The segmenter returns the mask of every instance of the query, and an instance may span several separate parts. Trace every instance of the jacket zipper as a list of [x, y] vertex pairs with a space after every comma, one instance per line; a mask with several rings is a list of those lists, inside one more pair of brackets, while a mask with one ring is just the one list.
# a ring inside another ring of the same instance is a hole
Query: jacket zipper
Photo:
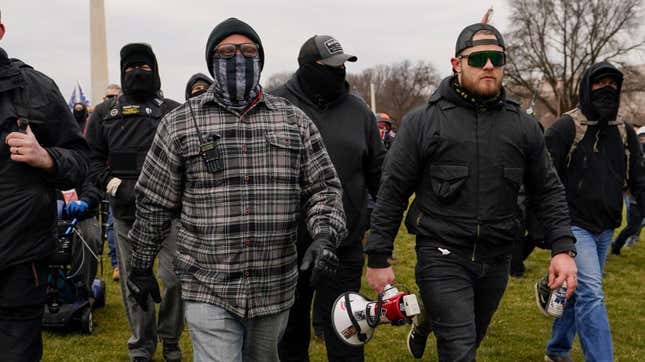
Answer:
[[476, 155], [476, 191], [476, 217], [477, 219], [476, 232], [471, 260], [474, 262], [476, 259], [476, 255], [477, 243], [479, 238], [480, 232], [479, 204], [479, 168], [479, 132], [478, 128], [479, 120], [479, 110], [476, 110], [475, 127], [475, 133]]

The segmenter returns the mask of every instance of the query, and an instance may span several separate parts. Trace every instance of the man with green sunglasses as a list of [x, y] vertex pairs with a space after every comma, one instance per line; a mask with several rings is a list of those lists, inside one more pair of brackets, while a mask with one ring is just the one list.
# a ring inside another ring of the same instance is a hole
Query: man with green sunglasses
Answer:
[[465, 28], [458, 37], [455, 53], [451, 63], [455, 74], [443, 80], [427, 104], [407, 114], [388, 155], [371, 221], [371, 230], [365, 250], [368, 255], [367, 282], [378, 291], [395, 280], [390, 262], [395, 238], [410, 196], [415, 193], [416, 197], [407, 214], [406, 226], [416, 237], [417, 266], [416, 279], [425, 308], [426, 323], [415, 325], [407, 338], [408, 350], [416, 359], [422, 357], [430, 330], [436, 334], [439, 361], [475, 361], [476, 353], [505, 290], [513, 245], [522, 233], [517, 210], [517, 198], [520, 185], [524, 184], [528, 199], [537, 200], [534, 205], [544, 227], [546, 241], [551, 244], [553, 257], [549, 269], [553, 288], [559, 287], [566, 279], [569, 295], [576, 287], [576, 266], [572, 256], [575, 252], [564, 189], [551, 165], [538, 121], [521, 110], [519, 104], [506, 98], [502, 84], [506, 45], [498, 30], [488, 24], [474, 24]]

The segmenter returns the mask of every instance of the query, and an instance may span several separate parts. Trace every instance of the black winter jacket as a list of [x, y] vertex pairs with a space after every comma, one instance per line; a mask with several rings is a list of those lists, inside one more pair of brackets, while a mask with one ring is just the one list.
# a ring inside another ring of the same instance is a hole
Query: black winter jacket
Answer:
[[[87, 155], [89, 151], [80, 129], [56, 85], [51, 79], [18, 60], [8, 58], [6, 52], [0, 47], [0, 270], [18, 264], [43, 259], [53, 251], [55, 246], [56, 218], [56, 189], [69, 189], [80, 186], [86, 176], [88, 165]], [[30, 126], [38, 141], [53, 158], [55, 165], [55, 172], [51, 173], [11, 160], [9, 148], [5, 142], [7, 134], [18, 131], [17, 118], [30, 119]]]
[[[586, 133], [572, 154], [570, 163], [567, 162], [567, 157], [574, 141], [575, 127], [573, 119], [565, 114], [554, 123], [546, 132], [546, 143], [556, 168], [565, 188], [573, 225], [581, 227], [593, 233], [597, 233], [618, 227], [622, 220], [623, 195], [626, 172], [625, 146], [617, 126], [599, 125], [588, 126]], [[628, 186], [631, 193], [642, 209], [645, 204], [645, 171], [641, 162], [642, 158], [638, 139], [632, 127], [626, 123], [628, 147], [630, 152]], [[593, 65], [583, 76], [580, 88], [581, 110], [586, 114], [596, 114], [592, 109], [584, 109], [592, 106], [590, 101], [591, 79], [596, 74], [604, 73], [615, 68], [607, 63]]]
[[[351, 94], [347, 94], [331, 104], [323, 105], [314, 104], [305, 94], [295, 76], [282, 86], [271, 93], [285, 98], [302, 110], [312, 119], [322, 136], [326, 147], [343, 187], [343, 204], [346, 216], [348, 235], [341, 245], [347, 245], [360, 242], [364, 233], [367, 229], [367, 195], [368, 191], [375, 197], [379, 187], [381, 174], [381, 167], [385, 154], [385, 148], [379, 136], [374, 115], [362, 100]], [[299, 244], [308, 244], [310, 239], [305, 227], [301, 225], [299, 229]]]
[[87, 132], [87, 138], [91, 148], [90, 167], [90, 175], [98, 189], [104, 191], [111, 178], [116, 177], [122, 180], [115, 197], [109, 196], [115, 218], [133, 221], [136, 207], [135, 202], [134, 187], [141, 171], [142, 166], [155, 134], [158, 125], [162, 117], [180, 104], [170, 99], [152, 97], [144, 100], [139, 100], [127, 95], [122, 95], [115, 100], [97, 105], [90, 119]]
[[405, 221], [411, 233], [423, 236], [434, 246], [441, 247], [473, 260], [485, 260], [510, 255], [513, 244], [522, 232], [517, 211], [517, 198], [520, 185], [524, 182], [528, 196], [536, 199], [545, 229], [545, 237], [552, 245], [552, 254], [574, 249], [564, 191], [548, 157], [541, 130], [536, 119], [523, 112], [517, 103], [504, 98], [486, 108], [478, 107], [459, 96], [451, 86], [452, 78], [445, 78], [427, 105], [412, 111], [406, 116], [386, 160], [376, 207], [372, 214], [371, 231], [366, 248], [370, 267], [385, 267], [387, 258], [392, 255], [393, 244], [402, 216], [412, 192], [417, 194]]

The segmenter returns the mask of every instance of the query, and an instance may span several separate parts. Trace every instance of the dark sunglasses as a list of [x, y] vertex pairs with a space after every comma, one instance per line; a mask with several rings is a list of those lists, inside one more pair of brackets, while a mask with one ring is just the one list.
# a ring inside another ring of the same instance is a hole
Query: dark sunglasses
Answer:
[[480, 51], [478, 52], [474, 52], [469, 54], [461, 55], [456, 58], [460, 59], [467, 58], [468, 60], [468, 64], [473, 67], [483, 68], [487, 62], [488, 59], [490, 59], [493, 66], [498, 67], [502, 66], [506, 64], [506, 57], [504, 52], [498, 51]]
[[214, 52], [217, 57], [226, 59], [234, 57], [237, 52], [237, 49], [239, 49], [242, 55], [247, 58], [254, 58], [258, 56], [259, 52], [259, 47], [257, 44], [253, 43], [233, 44], [227, 43], [225, 44], [221, 44], [214, 48]]
[[117, 96], [115, 95], [106, 95], [105, 94], [104, 99], [111, 99]]

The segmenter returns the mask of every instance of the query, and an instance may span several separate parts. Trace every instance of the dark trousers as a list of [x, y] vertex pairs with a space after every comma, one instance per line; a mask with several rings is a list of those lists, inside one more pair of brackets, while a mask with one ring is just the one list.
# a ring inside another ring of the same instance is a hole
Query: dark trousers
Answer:
[[[352, 347], [339, 340], [332, 326], [331, 319], [331, 311], [334, 303], [338, 296], [347, 291], [353, 291], [357, 292], [360, 290], [363, 261], [362, 245], [357, 241], [351, 245], [339, 248], [338, 253], [340, 265], [335, 277], [321, 281], [317, 289], [311, 288], [309, 284], [310, 273], [300, 273], [297, 286], [295, 304], [290, 310], [287, 328], [279, 345], [279, 355], [281, 361], [309, 361], [308, 353], [311, 333], [310, 319], [312, 299], [314, 299], [314, 319], [319, 319], [323, 328], [328, 360], [333, 362], [338, 361], [364, 361], [363, 347]], [[304, 250], [298, 250], [299, 259], [304, 255]]]
[[467, 258], [461, 257], [452, 252], [445, 254], [445, 247], [443, 253], [434, 246], [429, 246], [427, 241], [417, 238], [417, 254], [416, 279], [425, 308], [427, 317], [436, 336], [439, 361], [475, 361], [476, 350], [483, 339], [492, 317], [496, 310], [507, 285], [510, 261], [510, 257], [503, 257], [491, 262], [474, 262]]
[[629, 201], [630, 203], [627, 212], [627, 224], [617, 237], [612, 246], [615, 253], [620, 251], [621, 248], [625, 245], [626, 241], [630, 236], [635, 235], [638, 239], [638, 234], [640, 234], [641, 226], [641, 222], [643, 221], [643, 217], [637, 203]]
[[43, 263], [34, 263], [30, 262], [9, 267], [0, 271], [0, 360], [7, 362], [29, 362], [40, 361], [43, 349], [41, 332], [42, 328], [42, 318], [46, 299], [47, 277], [47, 265]]

